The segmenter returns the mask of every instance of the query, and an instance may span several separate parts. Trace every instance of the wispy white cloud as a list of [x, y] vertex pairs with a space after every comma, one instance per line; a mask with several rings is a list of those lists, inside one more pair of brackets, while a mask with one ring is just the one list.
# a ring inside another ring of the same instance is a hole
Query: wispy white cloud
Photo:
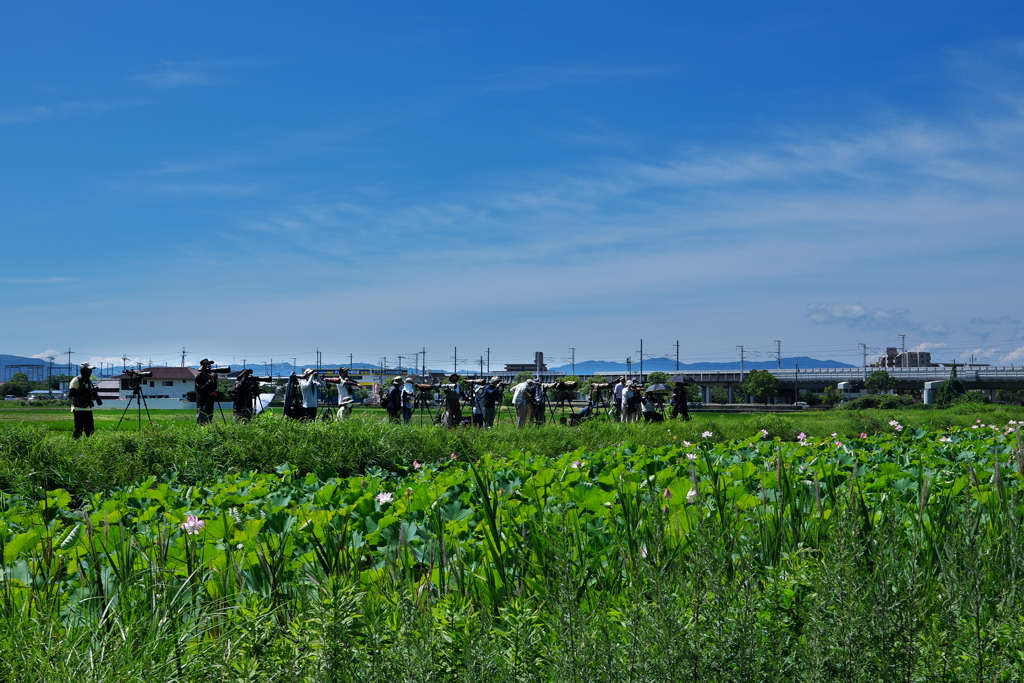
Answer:
[[230, 69], [245, 66], [257, 66], [267, 63], [248, 60], [210, 61], [198, 60], [184, 62], [169, 60], [162, 60], [151, 70], [130, 76], [127, 80], [139, 83], [158, 91], [198, 86], [217, 86], [228, 82], [223, 72]]
[[1020, 346], [1004, 356], [1000, 357], [999, 362], [1004, 365], [1021, 363], [1024, 359], [1024, 346]]
[[77, 116], [100, 114], [115, 110], [139, 107], [148, 105], [153, 102], [146, 98], [127, 98], [127, 99], [80, 101], [68, 101], [49, 104], [35, 105], [18, 110], [14, 110], [0, 113], [0, 126], [32, 123], [40, 121], [62, 119]]
[[51, 349], [47, 350], [31, 356], [31, 358], [40, 359], [47, 359], [51, 357], [55, 358], [59, 357], [61, 352]]
[[895, 323], [905, 322], [909, 320], [910, 311], [903, 309], [884, 310], [880, 309], [870, 310], [858, 304], [836, 303], [812, 303], [806, 307], [806, 315], [813, 322], [819, 324], [844, 324], [850, 327], [864, 327], [869, 328], [890, 326]]

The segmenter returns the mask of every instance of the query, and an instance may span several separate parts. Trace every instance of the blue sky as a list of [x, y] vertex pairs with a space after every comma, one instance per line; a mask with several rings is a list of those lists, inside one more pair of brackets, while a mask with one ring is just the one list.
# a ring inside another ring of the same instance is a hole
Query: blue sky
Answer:
[[641, 338], [647, 355], [674, 355], [678, 339], [682, 361], [726, 361], [773, 351], [860, 363], [860, 343], [881, 353], [887, 345], [932, 351], [934, 359], [1024, 364], [1021, 257], [1024, 212], [1024, 10], [1018, 2], [817, 2], [518, 3], [500, 8], [473, 3], [9, 3], [0, 6], [0, 293], [0, 352], [34, 356], [74, 349], [75, 361], [129, 358], [176, 364], [185, 346], [189, 362], [292, 359], [308, 365], [319, 347], [325, 362], [392, 360], [426, 348], [431, 367], [450, 367], [455, 346], [464, 365], [491, 350], [491, 363], [526, 362], [540, 349], [554, 365], [564, 358], [636, 360]]

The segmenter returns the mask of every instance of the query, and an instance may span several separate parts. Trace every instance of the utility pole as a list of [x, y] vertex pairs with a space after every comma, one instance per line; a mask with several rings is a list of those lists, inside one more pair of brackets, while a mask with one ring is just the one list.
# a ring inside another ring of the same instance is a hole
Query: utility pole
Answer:
[[181, 362], [181, 367], [185, 367], [185, 362], [186, 352], [187, 354], [185, 347], [182, 347], [182, 350], [181, 355], [182, 353]]
[[867, 353], [867, 347], [865, 343], [861, 343], [857, 344], [861, 347], [863, 358], [863, 370], [862, 372], [864, 381], [868, 380], [867, 379], [867, 359], [866, 361]]
[[53, 367], [54, 357], [50, 356], [48, 356], [49, 364], [49, 375], [48, 380], [53, 374]]
[[905, 353], [905, 343], [906, 335], [904, 334], [900, 334], [898, 335], [901, 341], [901, 354]]
[[676, 355], [675, 359], [676, 365], [676, 370], [678, 373], [679, 369], [679, 350], [680, 346], [679, 341], [678, 339], [675, 343], [675, 347]]
[[322, 368], [322, 355], [317, 346], [316, 350], [317, 360], [317, 369], [319, 372]]
[[794, 364], [796, 372], [795, 375], [795, 402], [799, 401], [799, 364]]
[[778, 369], [781, 369], [781, 340], [775, 340], [776, 347], [776, 351], [777, 365]]
[[484, 359], [482, 354], [479, 359], [480, 369], [480, 376], [483, 377], [484, 375]]
[[571, 374], [575, 377], [575, 347], [570, 347], [571, 357]]
[[740, 381], [742, 382], [744, 377], [745, 363], [745, 349], [743, 345], [738, 345], [736, 348], [739, 350], [741, 358]]
[[400, 355], [398, 357], [398, 364], [397, 368], [401, 374], [402, 371], [402, 362], [404, 358], [404, 356]]
[[126, 354], [122, 356], [123, 364], [123, 373], [126, 373], [127, 367], [127, 362], [128, 358]]
[[292, 370], [295, 371], [296, 369], [296, 359], [297, 358], [293, 357]]
[[350, 353], [350, 357], [349, 368], [351, 368], [353, 364], [353, 355], [354, 354]]
[[242, 362], [243, 364], [243, 370], [247, 369], [246, 368], [246, 360], [244, 357]]
[[631, 357], [627, 356], [626, 360], [627, 370], [627, 376], [631, 375], [632, 369], [632, 362]]
[[490, 350], [488, 346], [487, 351], [487, 374], [490, 375]]
[[640, 364], [639, 362], [640, 367], [639, 371], [640, 377], [640, 381], [643, 382], [643, 341], [641, 338], [640, 343], [640, 347], [639, 352]]
[[71, 377], [75, 376], [71, 373], [72, 368], [72, 364], [71, 357], [74, 352], [69, 348], [67, 352], [68, 358], [68, 376]]
[[427, 375], [426, 358], [426, 351], [424, 346], [421, 350], [421, 356], [423, 367], [423, 375]]

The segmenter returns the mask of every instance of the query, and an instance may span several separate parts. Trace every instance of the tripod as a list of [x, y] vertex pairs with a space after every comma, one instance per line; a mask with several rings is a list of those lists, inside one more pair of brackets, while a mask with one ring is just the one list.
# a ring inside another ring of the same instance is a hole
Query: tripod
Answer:
[[138, 429], [141, 430], [141, 414], [143, 406], [145, 406], [148, 421], [152, 427], [152, 422], [147, 403], [139, 382], [134, 382], [133, 391], [132, 395], [129, 399], [115, 429], [118, 430], [123, 419], [130, 408], [133, 400], [136, 401], [138, 412]]
[[431, 415], [432, 419], [432, 424], [437, 424], [440, 420], [440, 411], [435, 415], [429, 406], [428, 392], [430, 390], [417, 387], [416, 395], [413, 410], [419, 410], [420, 423], [421, 427], [423, 423], [424, 411]]

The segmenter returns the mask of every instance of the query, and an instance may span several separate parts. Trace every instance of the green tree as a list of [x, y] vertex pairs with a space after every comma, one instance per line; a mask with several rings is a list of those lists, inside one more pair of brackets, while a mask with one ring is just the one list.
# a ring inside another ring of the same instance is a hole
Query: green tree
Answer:
[[714, 386], [711, 390], [711, 402], [717, 404], [729, 404], [729, 393], [727, 388], [723, 386]]
[[521, 383], [534, 378], [533, 373], [529, 371], [521, 371], [516, 375], [511, 384], [513, 386], [517, 384]]
[[939, 386], [936, 392], [936, 401], [939, 407], [946, 407], [954, 403], [958, 398], [966, 393], [966, 388], [963, 383], [958, 377], [955, 362], [948, 380]]
[[872, 394], [883, 394], [896, 389], [899, 383], [898, 379], [882, 369], [871, 373], [865, 383], [865, 388]]
[[766, 403], [768, 399], [778, 395], [780, 387], [780, 382], [775, 376], [766, 370], [752, 370], [743, 381], [742, 388], [745, 393], [753, 397], [760, 403]]
[[1020, 405], [1024, 404], [1024, 390], [1000, 389], [996, 391], [995, 399], [997, 402], [1015, 405]]
[[647, 380], [648, 384], [667, 384], [671, 376], [668, 373], [660, 371], [655, 371], [647, 374]]
[[825, 387], [822, 400], [826, 405], [834, 406], [841, 402], [844, 396], [837, 386], [832, 386], [830, 385]]
[[800, 395], [799, 400], [805, 403], [810, 406], [816, 406], [822, 403], [822, 398], [814, 392], [807, 390]]
[[19, 372], [13, 374], [11, 378], [0, 387], [0, 391], [2, 391], [4, 396], [11, 395], [22, 397], [27, 396], [31, 388], [27, 375], [23, 373]]

